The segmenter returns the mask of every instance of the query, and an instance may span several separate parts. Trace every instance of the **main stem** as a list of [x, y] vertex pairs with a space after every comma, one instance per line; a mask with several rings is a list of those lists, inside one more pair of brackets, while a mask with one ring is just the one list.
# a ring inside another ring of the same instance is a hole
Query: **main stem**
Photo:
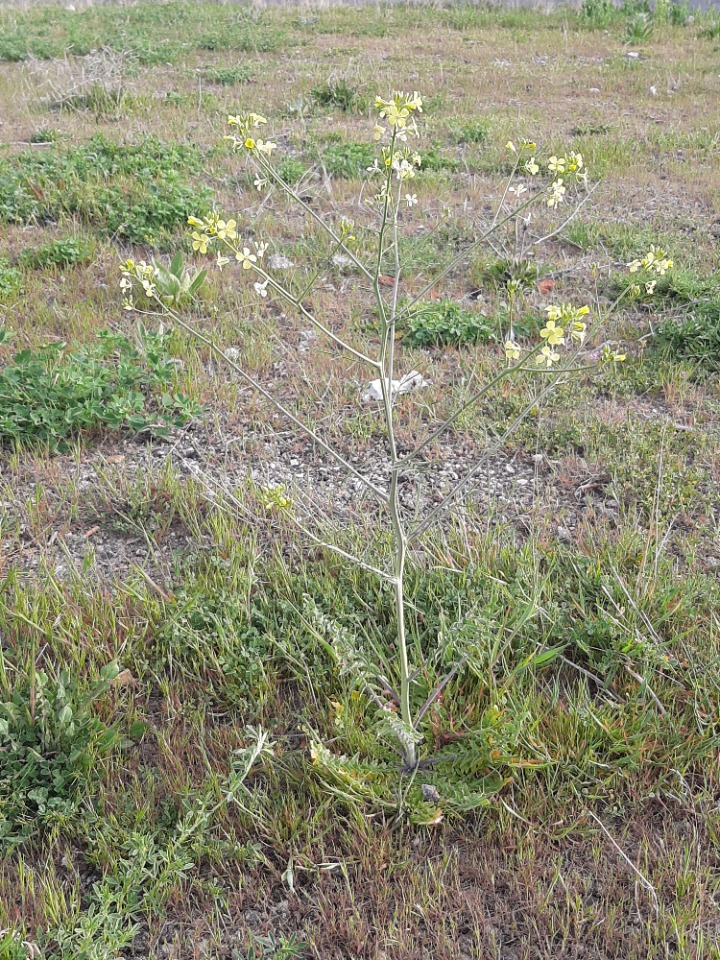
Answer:
[[[400, 197], [400, 184], [390, 219], [392, 176], [392, 166], [386, 174], [382, 220], [378, 241], [378, 254], [375, 271], [374, 286], [381, 319], [381, 388], [391, 464], [389, 507], [394, 544], [393, 561], [396, 624], [400, 679], [400, 714], [408, 735], [400, 740], [406, 767], [412, 770], [417, 766], [416, 748], [411, 736], [414, 732], [410, 701], [410, 675], [405, 614], [404, 580], [407, 555], [407, 538], [401, 515], [399, 497], [399, 460], [394, 431], [394, 399], [392, 389], [394, 370], [394, 344], [400, 276], [400, 263], [398, 243], [398, 213]], [[394, 262], [394, 284], [389, 317], [380, 289], [379, 279], [381, 275], [386, 231], [390, 223], [393, 230]], [[396, 133], [394, 129], [389, 154], [394, 155]]]

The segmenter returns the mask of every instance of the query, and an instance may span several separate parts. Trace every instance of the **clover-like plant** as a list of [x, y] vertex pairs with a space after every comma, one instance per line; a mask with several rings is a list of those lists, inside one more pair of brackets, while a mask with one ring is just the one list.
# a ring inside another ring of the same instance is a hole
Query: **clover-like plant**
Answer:
[[[601, 350], [587, 351], [589, 333], [599, 333], [606, 318], [629, 291], [629, 284], [606, 310], [592, 318], [588, 304], [548, 304], [547, 318], [535, 343], [523, 347], [514, 333], [511, 309], [504, 341], [505, 362], [497, 374], [456, 404], [454, 411], [407, 451], [398, 443], [398, 426], [407, 407], [398, 401], [410, 378], [397, 376], [396, 334], [442, 280], [458, 270], [479, 247], [506, 235], [524, 238], [516, 243], [515, 260], [525, 262], [532, 248], [560, 232], [589, 197], [588, 174], [582, 156], [573, 152], [541, 159], [537, 145], [529, 140], [506, 144], [514, 165], [494, 215], [482, 231], [429, 280], [414, 284], [411, 296], [403, 286], [401, 235], [419, 200], [412, 187], [424, 168], [422, 155], [416, 148], [423, 100], [416, 92], [376, 98], [377, 121], [372, 132], [378, 154], [367, 172], [367, 182], [375, 185], [358, 215], [362, 224], [322, 217], [281, 175], [274, 159], [280, 148], [265, 132], [268, 120], [254, 111], [228, 117], [232, 132], [225, 138], [254, 167], [255, 185], [262, 197], [279, 190], [310, 217], [330, 240], [327, 257], [308, 277], [274, 268], [266, 240], [253, 235], [252, 227], [219, 212], [190, 218], [192, 246], [199, 255], [215, 254], [218, 269], [238, 266], [262, 302], [276, 298], [292, 308], [341, 355], [365, 369], [376, 387], [388, 457], [384, 484], [370, 478], [367, 472], [321, 436], [319, 430], [294, 413], [214, 341], [170, 306], [161, 291], [161, 276], [151, 264], [128, 261], [122, 267], [125, 291], [139, 289], [156, 303], [159, 312], [212, 348], [241, 378], [275, 406], [300, 431], [349, 472], [379, 502], [392, 548], [389, 563], [370, 562], [335, 543], [325, 542], [306, 514], [300, 515], [301, 490], [282, 497], [278, 509], [313, 541], [381, 578], [390, 586], [394, 600], [396, 662], [389, 677], [383, 673], [383, 665], [359, 646], [351, 632], [332, 625], [311, 600], [300, 613], [324, 641], [332, 646], [343, 671], [352, 673], [400, 749], [405, 771], [417, 770], [424, 717], [465, 661], [461, 652], [449, 668], [427, 684], [428, 663], [418, 645], [409, 642], [410, 625], [406, 597], [408, 573], [418, 541], [444, 513], [473, 487], [492, 449], [423, 513], [405, 508], [400, 485], [409, 474], [419, 475], [425, 466], [423, 455], [502, 381], [525, 371], [546, 379], [533, 397], [494, 445], [495, 450], [567, 373], [625, 359], [607, 344]], [[313, 312], [308, 297], [337, 256], [366, 283], [378, 321], [379, 336], [367, 346], [343, 336]], [[533, 237], [529, 225], [532, 207], [564, 214], [548, 234]], [[313, 755], [329, 770], [333, 763], [326, 748], [317, 743]], [[342, 789], [360, 791], [359, 774], [353, 767]], [[507, 291], [516, 298], [522, 292], [517, 284]], [[125, 307], [136, 309], [130, 295]], [[655, 261], [641, 266], [652, 271]], [[329, 777], [337, 782], [338, 768]]]

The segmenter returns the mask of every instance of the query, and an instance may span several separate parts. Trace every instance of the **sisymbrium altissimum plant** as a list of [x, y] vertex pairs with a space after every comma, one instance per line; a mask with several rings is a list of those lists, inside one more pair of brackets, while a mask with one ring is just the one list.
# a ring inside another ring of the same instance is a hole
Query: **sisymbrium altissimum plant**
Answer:
[[[294, 309], [342, 355], [351, 358], [379, 382], [380, 405], [388, 457], [386, 483], [380, 485], [319, 435], [317, 430], [298, 417], [210, 337], [186, 320], [160, 288], [165, 275], [157, 264], [127, 260], [122, 267], [122, 282], [128, 310], [143, 306], [132, 295], [139, 291], [144, 303], [211, 347], [231, 368], [351, 474], [382, 504], [393, 553], [389, 567], [370, 563], [321, 538], [306, 517], [299, 516], [293, 497], [282, 495], [280, 509], [312, 539], [383, 579], [393, 590], [395, 617], [396, 677], [383, 677], [378, 664], [354, 649], [352, 636], [336, 625], [331, 626], [309, 599], [307, 612], [323, 634], [332, 636], [340, 667], [355, 675], [400, 749], [405, 772], [417, 769], [423, 716], [458, 669], [457, 663], [419, 704], [414, 685], [424, 666], [409, 639], [406, 584], [413, 546], [444, 512], [471, 489], [487, 457], [470, 469], [440, 500], [419, 517], [408, 518], [402, 508], [399, 488], [401, 475], [420, 466], [422, 454], [499, 383], [524, 371], [546, 378], [539, 391], [498, 440], [501, 444], [566, 374], [625, 358], [606, 344], [597, 362], [585, 351], [590, 332], [597, 332], [622, 299], [641, 292], [634, 279], [608, 308], [592, 318], [588, 304], [547, 304], [545, 323], [536, 342], [524, 348], [514, 333], [512, 309], [504, 343], [505, 365], [490, 381], [479, 388], [409, 452], [400, 452], [396, 435], [400, 415], [396, 345], [397, 327], [442, 280], [463, 264], [475, 249], [508, 231], [516, 236], [515, 259], [526, 257], [529, 247], [558, 234], [588, 199], [588, 172], [581, 154], [574, 152], [542, 159], [535, 143], [528, 139], [506, 144], [514, 165], [489, 226], [408, 300], [400, 301], [403, 272], [400, 241], [403, 222], [419, 206], [413, 183], [423, 172], [423, 158], [417, 147], [423, 104], [420, 94], [399, 92], [375, 101], [376, 118], [372, 135], [378, 151], [366, 180], [375, 186], [365, 205], [372, 235], [372, 245], [357, 243], [355, 225], [344, 218], [335, 223], [317, 213], [281, 176], [273, 160], [280, 148], [266, 133], [267, 119], [254, 111], [230, 116], [228, 140], [236, 152], [246, 155], [254, 169], [254, 184], [261, 197], [279, 189], [328, 235], [331, 251], [300, 291], [269, 264], [267, 241], [255, 237], [235, 219], [217, 212], [190, 220], [192, 247], [199, 256], [213, 255], [219, 271], [235, 266], [261, 301], [276, 297]], [[367, 283], [379, 322], [379, 342], [374, 349], [351, 342], [314, 314], [307, 299], [333, 255], [342, 254]], [[652, 249], [644, 259], [629, 264], [630, 272], [646, 277], [646, 285], [673, 265], [662, 250]], [[560, 224], [547, 235], [528, 240], [531, 209], [538, 206], [562, 213]], [[521, 291], [511, 280], [507, 298], [514, 304]], [[314, 756], [328, 760], [329, 752], [318, 743]]]

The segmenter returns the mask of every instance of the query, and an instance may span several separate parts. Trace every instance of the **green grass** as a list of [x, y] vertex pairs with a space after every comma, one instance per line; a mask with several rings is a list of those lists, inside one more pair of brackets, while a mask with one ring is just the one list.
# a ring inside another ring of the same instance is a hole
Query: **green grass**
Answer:
[[148, 4], [121, 12], [95, 7], [77, 12], [38, 9], [25, 11], [9, 10], [4, 13], [0, 44], [0, 58], [9, 61], [24, 61], [30, 56], [45, 59], [59, 58], [67, 54], [83, 56], [104, 46], [119, 52], [128, 52], [140, 64], [153, 65], [176, 61], [192, 50], [245, 52], [265, 52], [278, 49], [284, 37], [280, 29], [266, 25], [264, 15], [255, 16], [246, 10], [220, 12], [212, 4], [173, 2], [160, 8]]
[[193, 186], [177, 168], [190, 175], [198, 173], [201, 155], [193, 148], [163, 144], [152, 137], [139, 144], [124, 146], [98, 134], [86, 145], [65, 150], [53, 147], [40, 152], [21, 152], [7, 161], [0, 176], [0, 220], [9, 223], [43, 223], [57, 219], [74, 217], [106, 234], [136, 242], [156, 243], [206, 204], [207, 192], [202, 186]]
[[65, 344], [50, 344], [37, 350], [20, 350], [0, 371], [0, 445], [42, 444], [54, 449], [66, 450], [70, 439], [102, 429], [141, 431], [162, 430], [171, 425], [182, 425], [196, 411], [196, 406], [181, 395], [175, 395], [171, 388], [173, 368], [166, 337], [146, 333], [139, 348], [120, 335], [101, 331], [96, 344], [69, 353]]
[[17, 296], [20, 292], [22, 288], [22, 273], [4, 258], [0, 260], [0, 304]]
[[68, 267], [75, 264], [88, 263], [93, 257], [93, 246], [91, 242], [81, 237], [69, 237], [58, 239], [36, 248], [23, 251], [18, 261], [25, 267], [32, 269], [44, 269], [56, 267]]
[[0, 704], [0, 812], [0, 849], [5, 855], [40, 832], [59, 828], [67, 830], [80, 813], [86, 811], [89, 798], [97, 796], [99, 783], [97, 773], [108, 755], [119, 746], [121, 739], [116, 728], [105, 726], [94, 713], [93, 702], [107, 691], [119, 671], [113, 663], [101, 670], [101, 679], [80, 695], [74, 677], [61, 674], [56, 681], [32, 668], [29, 677], [2, 691], [7, 701]]
[[417, 346], [436, 346], [474, 344], [491, 340], [498, 335], [497, 326], [479, 313], [462, 308], [459, 304], [444, 301], [437, 304], [429, 304], [419, 305], [412, 310], [407, 322], [407, 331], [405, 338], [408, 343]]
[[204, 71], [202, 75], [205, 80], [210, 83], [221, 86], [233, 86], [245, 83], [252, 78], [253, 74], [246, 66], [239, 65], [236, 67], [221, 67], [209, 68]]

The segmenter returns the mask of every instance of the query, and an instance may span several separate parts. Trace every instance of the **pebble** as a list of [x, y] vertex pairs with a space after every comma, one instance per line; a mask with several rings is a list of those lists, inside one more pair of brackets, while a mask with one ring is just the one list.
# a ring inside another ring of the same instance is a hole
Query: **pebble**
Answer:
[[348, 255], [337, 253], [331, 257], [331, 261], [332, 265], [339, 269], [344, 270], [348, 269], [353, 265], [353, 261]]
[[269, 267], [274, 270], [288, 270], [295, 266], [293, 262], [282, 254], [274, 254], [269, 257], [267, 262]]

